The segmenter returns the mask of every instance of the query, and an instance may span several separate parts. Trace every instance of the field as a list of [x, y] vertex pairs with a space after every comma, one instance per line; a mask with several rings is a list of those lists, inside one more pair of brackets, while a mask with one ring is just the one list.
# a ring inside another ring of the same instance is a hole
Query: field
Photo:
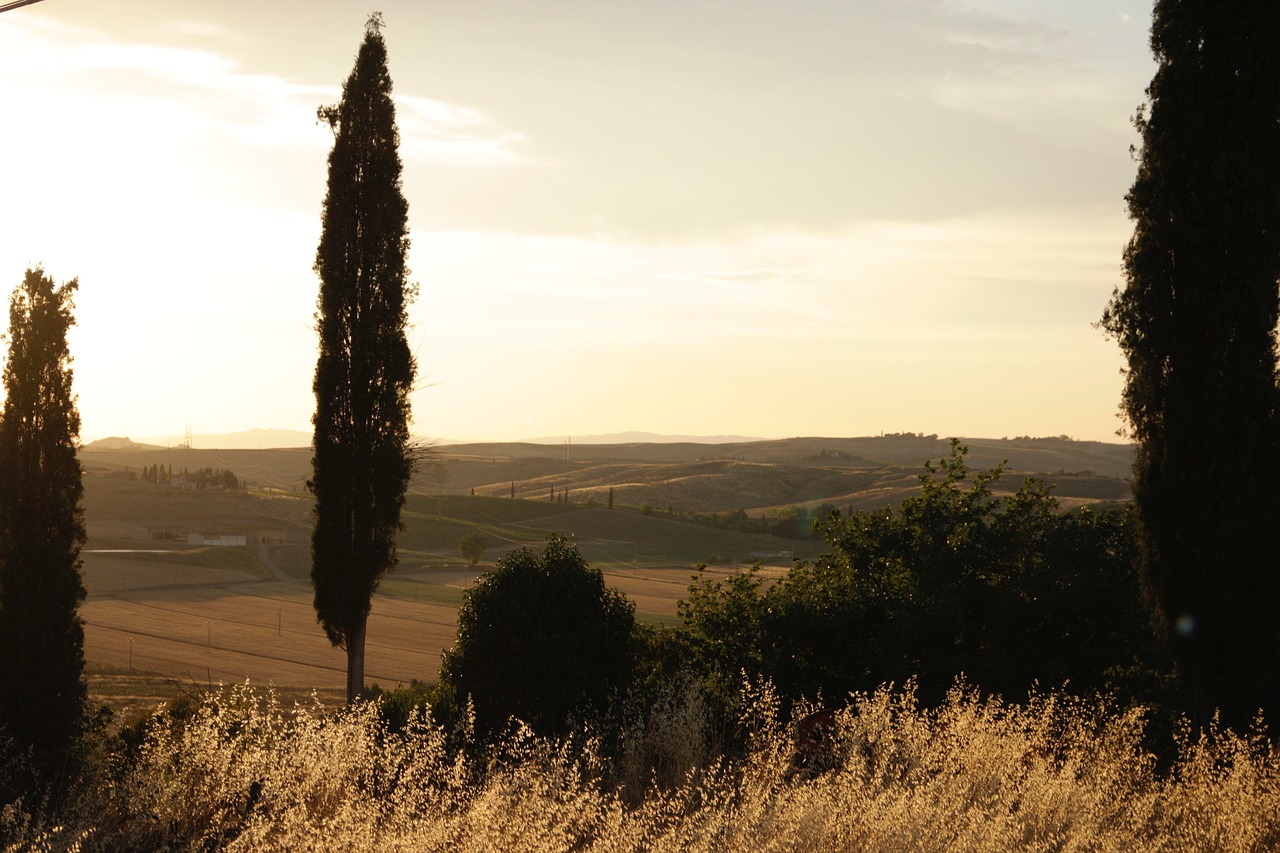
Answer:
[[[589, 562], [636, 604], [637, 619], [652, 624], [671, 623], [699, 563], [708, 563], [708, 574], [725, 576], [759, 559], [773, 575], [821, 551], [821, 543], [724, 530], [683, 521], [682, 514], [747, 510], [749, 515], [826, 504], [855, 509], [882, 506], [912, 493], [923, 460], [946, 454], [946, 441], [918, 436], [869, 439], [804, 439], [732, 445], [601, 445], [566, 448], [543, 445], [463, 445], [442, 447], [420, 472], [406, 506], [398, 569], [384, 580], [372, 604], [366, 662], [368, 680], [386, 687], [435, 679], [442, 652], [453, 644], [457, 611], [467, 587], [506, 551], [540, 546], [552, 532], [572, 536]], [[132, 449], [84, 452], [87, 544], [84, 554], [86, 649], [93, 695], [121, 710], [148, 706], [180, 689], [249, 680], [293, 693], [338, 697], [345, 682], [345, 653], [330, 646], [314, 617], [309, 578], [310, 501], [303, 488], [311, 460], [307, 449], [251, 450]], [[970, 442], [975, 468], [1010, 460], [1005, 487], [1014, 489], [1026, 472], [1055, 481], [1063, 505], [1124, 498], [1129, 484], [1117, 475], [1128, 458], [1127, 447], [1057, 440]], [[247, 491], [180, 490], [135, 479], [138, 470], [158, 464], [179, 471], [226, 467], [251, 486]], [[489, 538], [489, 548], [474, 570], [457, 553], [461, 536], [479, 531]], [[226, 534], [259, 537], [264, 542], [226, 547], [194, 546], [192, 540]], [[617, 509], [607, 509], [611, 489]]]
[[[91, 689], [95, 698], [128, 715], [186, 689], [248, 680], [298, 693], [314, 690], [329, 700], [340, 696], [345, 682], [345, 654], [331, 646], [316, 621], [309, 578], [308, 505], [302, 497], [267, 493], [179, 492], [158, 485], [101, 477], [86, 478], [86, 515], [90, 538], [82, 557], [87, 599], [82, 606]], [[746, 560], [751, 549], [778, 551], [778, 540], [711, 529], [642, 515], [562, 504], [463, 497], [411, 495], [406, 513], [399, 568], [384, 581], [373, 601], [366, 654], [367, 680], [388, 687], [436, 678], [442, 651], [452, 646], [464, 590], [505, 551], [524, 546], [539, 547], [551, 531], [574, 535], [590, 561], [606, 573], [607, 581], [635, 601], [638, 619], [651, 623], [674, 622], [677, 600], [685, 594], [697, 561], [728, 552]], [[289, 542], [228, 547], [193, 547], [181, 541], [133, 539], [135, 529], [180, 534], [251, 529], [255, 526], [284, 531]], [[463, 532], [479, 529], [493, 544], [481, 565], [473, 569], [461, 559], [455, 546]], [[737, 571], [737, 562], [707, 570], [714, 574]]]
[[[87, 551], [84, 555], [84, 577], [89, 596], [81, 608], [95, 693], [108, 694], [107, 684], [119, 683], [127, 673], [153, 673], [160, 678], [137, 681], [137, 705], [149, 705], [181, 688], [245, 681], [338, 695], [345, 684], [345, 654], [331, 646], [316, 621], [309, 580], [272, 577], [265, 565], [243, 566], [247, 548], [136, 552]], [[452, 646], [463, 590], [474, 580], [478, 569], [439, 567], [390, 576], [373, 600], [365, 662], [368, 681], [387, 687], [435, 679], [442, 651]], [[640, 619], [651, 622], [673, 621], [676, 600], [684, 594], [693, 572], [686, 568], [606, 569], [607, 581], [635, 601]], [[279, 546], [283, 549], [302, 551], [305, 546]], [[129, 702], [116, 702], [122, 710]]]

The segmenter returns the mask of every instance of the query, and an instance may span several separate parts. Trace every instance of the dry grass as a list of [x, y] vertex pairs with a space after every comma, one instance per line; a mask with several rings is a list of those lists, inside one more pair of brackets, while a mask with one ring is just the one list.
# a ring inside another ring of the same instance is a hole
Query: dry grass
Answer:
[[[776, 701], [766, 687], [744, 697], [752, 747], [741, 761], [718, 761], [707, 751], [706, 718], [693, 703], [673, 701], [615, 762], [606, 760], [590, 739], [548, 743], [520, 729], [480, 761], [450, 749], [445, 733], [418, 718], [402, 733], [389, 733], [368, 704], [333, 714], [316, 705], [288, 707], [245, 686], [212, 694], [186, 726], [155, 725], [135, 761], [88, 781], [51, 826], [12, 810], [6, 819], [14, 850], [503, 850], [1126, 850], [1270, 850], [1280, 845], [1280, 761], [1268, 741], [1218, 732], [1181, 740], [1179, 757], [1169, 773], [1157, 773], [1154, 758], [1141, 749], [1142, 716], [1064, 697], [1040, 697], [1026, 706], [1008, 705], [956, 689], [941, 710], [919, 710], [910, 690], [855, 697], [841, 710], [824, 772], [793, 772], [790, 728], [775, 724]], [[663, 757], [685, 771], [665, 774], [672, 784], [652, 783], [655, 758]]]

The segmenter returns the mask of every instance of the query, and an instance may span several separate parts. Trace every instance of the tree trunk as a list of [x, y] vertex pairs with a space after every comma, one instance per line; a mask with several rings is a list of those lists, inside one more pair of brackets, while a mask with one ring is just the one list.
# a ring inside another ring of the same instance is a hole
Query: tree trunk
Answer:
[[353, 704], [360, 695], [364, 687], [365, 640], [367, 621], [366, 614], [352, 632], [347, 635], [347, 705]]

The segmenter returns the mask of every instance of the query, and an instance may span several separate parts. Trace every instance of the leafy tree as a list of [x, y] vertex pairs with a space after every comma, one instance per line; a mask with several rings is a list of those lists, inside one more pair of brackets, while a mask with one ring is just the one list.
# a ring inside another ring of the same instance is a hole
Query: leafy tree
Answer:
[[312, 569], [317, 615], [331, 642], [347, 650], [349, 702], [363, 689], [365, 636], [372, 595], [381, 578], [396, 565], [395, 537], [412, 468], [408, 427], [415, 364], [406, 340], [406, 300], [411, 297], [405, 264], [408, 247], [407, 204], [401, 191], [401, 164], [381, 17], [371, 16], [340, 104], [319, 109], [318, 115], [335, 133], [315, 267], [321, 281], [318, 303], [319, 354], [314, 381], [316, 400], [312, 489], [315, 496]]
[[774, 675], [775, 638], [766, 634], [765, 624], [768, 617], [768, 607], [765, 602], [763, 582], [757, 565], [750, 570], [731, 576], [723, 582], [711, 582], [700, 577], [689, 587], [689, 598], [677, 603], [682, 632], [689, 638], [685, 644], [692, 667], [702, 674], [724, 702], [730, 700], [740, 687], [743, 671], [752, 676]]
[[489, 543], [488, 535], [475, 531], [463, 536], [459, 543], [459, 549], [461, 554], [473, 567], [477, 565]]
[[49, 780], [64, 763], [84, 721], [83, 626], [76, 609], [86, 594], [81, 579], [79, 554], [85, 538], [81, 501], [83, 488], [76, 448], [80, 424], [74, 396], [67, 333], [72, 325], [76, 279], [58, 286], [39, 268], [27, 270], [23, 282], [11, 295], [8, 334], [9, 352], [3, 375], [6, 400], [0, 419], [0, 725], [20, 749], [30, 749], [34, 768]]
[[490, 734], [514, 716], [543, 734], [563, 733], [571, 715], [603, 712], [612, 693], [625, 687], [631, 670], [630, 640], [634, 624], [634, 605], [619, 592], [606, 587], [602, 573], [588, 565], [575, 545], [560, 536], [552, 536], [541, 554], [527, 548], [508, 553], [467, 592], [459, 615], [457, 644], [445, 656], [440, 674], [463, 702], [469, 694], [474, 704], [478, 728]]
[[1132, 565], [1136, 547], [1128, 510], [1121, 508], [1063, 513], [1041, 482], [1029, 478], [1010, 498], [993, 493], [1001, 468], [973, 473], [964, 465], [965, 449], [953, 441], [951, 457], [925, 467], [918, 493], [895, 508], [844, 515], [834, 511], [819, 527], [831, 551], [767, 586], [752, 572], [721, 583], [698, 581], [680, 607], [683, 628], [692, 635], [698, 666], [721, 680], [740, 671], [771, 677], [784, 694], [834, 697], [917, 676], [924, 699], [938, 701], [960, 673], [984, 689], [1009, 694], [1025, 691], [1036, 680], [1055, 686], [1069, 679], [1077, 690], [1117, 686], [1108, 672], [1149, 658], [1147, 623]]
[[1190, 709], [1202, 724], [1220, 706], [1227, 721], [1246, 726], [1259, 706], [1280, 710], [1280, 619], [1280, 549], [1271, 530], [1278, 512], [1276, 329], [1280, 306], [1280, 156], [1280, 4], [1250, 0], [1213, 3], [1161, 0], [1154, 5], [1151, 44], [1158, 66], [1135, 124], [1143, 137], [1137, 176], [1126, 199], [1135, 230], [1124, 254], [1125, 288], [1114, 293], [1100, 323], [1118, 342], [1128, 361], [1122, 408], [1137, 447], [1135, 501], [1141, 525], [1142, 563], [1167, 641], [1189, 690]]

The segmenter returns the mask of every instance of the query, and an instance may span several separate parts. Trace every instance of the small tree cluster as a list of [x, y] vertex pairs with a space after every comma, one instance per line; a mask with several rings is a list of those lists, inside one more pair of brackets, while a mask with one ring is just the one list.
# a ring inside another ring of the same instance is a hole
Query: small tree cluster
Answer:
[[752, 571], [723, 582], [698, 581], [680, 607], [682, 629], [689, 634], [700, 669], [719, 676], [730, 690], [741, 671], [771, 677], [785, 695], [838, 695], [917, 677], [926, 698], [939, 698], [960, 673], [985, 689], [1014, 695], [1039, 682], [1085, 690], [1104, 687], [1120, 668], [1132, 667], [1135, 656], [1150, 657], [1148, 624], [1134, 570], [1135, 542], [1130, 511], [1120, 508], [1061, 513], [1056, 501], [1040, 481], [1028, 480], [1009, 498], [992, 494], [1001, 469], [971, 473], [964, 464], [964, 448], [953, 442], [951, 456], [921, 475], [919, 495], [877, 512], [833, 513], [819, 527], [831, 551], [769, 586]]
[[228, 490], [239, 490], [243, 484], [230, 469], [206, 467], [189, 474], [184, 467], [183, 476], [187, 483], [194, 483], [198, 489], [211, 488], [216, 488]]
[[144, 466], [140, 479], [144, 482], [163, 484], [170, 484], [173, 476], [172, 465], [166, 467], [158, 463], [151, 466]]

